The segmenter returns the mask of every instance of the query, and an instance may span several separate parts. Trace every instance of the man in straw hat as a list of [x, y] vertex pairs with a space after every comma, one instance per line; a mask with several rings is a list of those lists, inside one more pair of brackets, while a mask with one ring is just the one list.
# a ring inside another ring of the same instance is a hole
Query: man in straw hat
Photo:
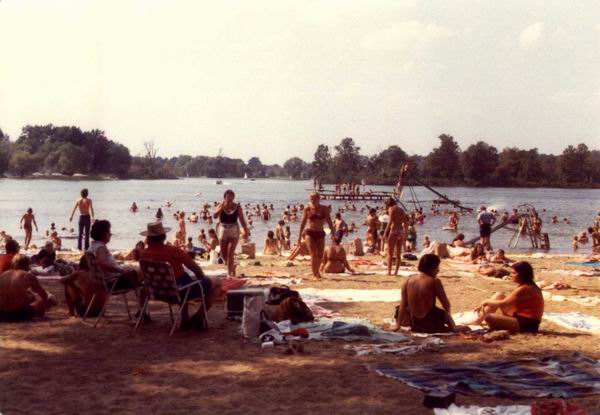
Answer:
[[[163, 227], [162, 222], [153, 222], [147, 224], [147, 230], [140, 234], [146, 237], [148, 247], [142, 255], [142, 259], [154, 261], [162, 261], [167, 262], [172, 266], [176, 279], [177, 286], [184, 286], [198, 279], [200, 280], [203, 289], [206, 296], [206, 307], [207, 311], [218, 295], [220, 286], [220, 281], [216, 278], [206, 277], [200, 267], [189, 255], [179, 248], [165, 244], [166, 234], [171, 228]], [[183, 307], [181, 328], [186, 329], [194, 326], [202, 331], [206, 326], [202, 307], [200, 307], [194, 315], [190, 317], [188, 311], [188, 304]], [[200, 288], [196, 285], [191, 288], [188, 299], [200, 298], [201, 294]], [[186, 273], [184, 267], [194, 274], [195, 278]]]

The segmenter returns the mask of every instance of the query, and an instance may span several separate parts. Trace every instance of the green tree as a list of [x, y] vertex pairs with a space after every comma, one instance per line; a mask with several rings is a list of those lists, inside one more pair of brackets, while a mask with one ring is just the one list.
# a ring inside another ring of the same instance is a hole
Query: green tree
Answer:
[[298, 157], [292, 157], [285, 162], [283, 166], [283, 170], [286, 175], [294, 179], [298, 179], [304, 176], [304, 178], [308, 170], [308, 164]]
[[482, 141], [480, 141], [470, 146], [462, 154], [462, 165], [464, 177], [469, 180], [478, 185], [485, 185], [491, 182], [492, 175], [498, 164], [498, 152], [496, 148]]
[[341, 140], [340, 144], [334, 147], [335, 151], [335, 154], [333, 158], [333, 166], [334, 168], [332, 178], [336, 181], [352, 181], [356, 180], [358, 174], [362, 167], [362, 159], [360, 153], [360, 147], [356, 146], [354, 140], [348, 137]]
[[39, 164], [38, 158], [32, 155], [27, 151], [23, 149], [18, 149], [12, 153], [9, 164], [9, 171], [21, 177], [31, 174], [35, 172]]
[[430, 179], [443, 182], [450, 182], [461, 178], [460, 148], [452, 135], [443, 134], [438, 137], [440, 140], [440, 146], [434, 149], [426, 158], [425, 165], [426, 174]]
[[11, 144], [8, 135], [5, 135], [4, 133], [0, 128], [0, 176], [4, 174], [8, 170], [11, 156]]
[[70, 175], [87, 171], [89, 160], [88, 155], [83, 148], [68, 142], [65, 142], [59, 149], [59, 156], [56, 167], [60, 173]]
[[409, 158], [407, 154], [398, 146], [392, 145], [370, 159], [368, 163], [371, 180], [388, 184], [395, 183], [398, 179], [401, 165], [407, 162]]
[[328, 145], [320, 144], [314, 154], [314, 160], [312, 163], [312, 168], [314, 176], [321, 179], [326, 179], [328, 176], [331, 169], [332, 159], [330, 151]]
[[258, 157], [253, 157], [248, 160], [247, 167], [249, 176], [254, 177], [264, 177], [264, 167], [262, 163]]
[[570, 183], [579, 183], [588, 182], [589, 175], [587, 171], [589, 167], [588, 160], [590, 153], [588, 147], [584, 144], [580, 144], [576, 147], [570, 145], [563, 151], [560, 162], [561, 174], [566, 181]]

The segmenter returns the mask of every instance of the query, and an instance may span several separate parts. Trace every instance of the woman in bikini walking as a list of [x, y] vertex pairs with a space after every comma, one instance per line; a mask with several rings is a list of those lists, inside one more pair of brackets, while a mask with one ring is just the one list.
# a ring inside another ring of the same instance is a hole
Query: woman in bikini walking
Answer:
[[386, 203], [389, 220], [385, 230], [383, 238], [387, 240], [387, 271], [388, 275], [392, 275], [391, 270], [393, 257], [396, 256], [395, 270], [394, 275], [398, 274], [399, 267], [402, 261], [402, 248], [404, 244], [408, 229], [408, 217], [404, 210], [398, 206], [396, 202], [393, 198], [389, 198]]
[[320, 198], [319, 194], [315, 192], [311, 192], [309, 196], [310, 203], [304, 210], [299, 231], [298, 246], [300, 246], [303, 238], [308, 248], [311, 258], [311, 267], [313, 275], [318, 281], [322, 278], [319, 270], [325, 247], [325, 239], [324, 222], [327, 222], [333, 239], [335, 233], [334, 226], [330, 214], [330, 206], [325, 206], [320, 204]]
[[228, 272], [228, 276], [235, 276], [236, 272], [235, 269], [234, 256], [240, 235], [238, 220], [243, 229], [245, 238], [250, 238], [250, 233], [243, 212], [241, 205], [234, 203], [235, 193], [231, 190], [226, 190], [224, 194], [224, 201], [218, 205], [213, 216], [215, 219], [219, 219], [218, 228], [217, 226], [221, 252], [221, 256], [227, 265]]

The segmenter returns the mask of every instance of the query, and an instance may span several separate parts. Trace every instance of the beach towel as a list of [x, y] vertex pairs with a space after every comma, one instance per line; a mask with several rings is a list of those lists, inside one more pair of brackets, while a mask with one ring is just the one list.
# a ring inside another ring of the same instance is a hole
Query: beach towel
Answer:
[[490, 407], [468, 406], [458, 406], [452, 403], [447, 409], [439, 408], [434, 408], [434, 415], [531, 415], [531, 405], [520, 405], [502, 406]]
[[600, 362], [576, 352], [568, 357], [550, 356], [539, 359], [526, 359], [502, 361], [474, 362], [469, 363], [449, 362], [442, 364], [411, 367], [398, 369], [379, 365], [367, 365], [368, 369], [372, 370], [379, 374], [402, 382], [426, 393], [432, 392], [445, 393], [455, 392], [467, 395], [484, 395], [502, 398], [537, 398], [548, 397], [567, 398], [600, 394]]
[[350, 345], [345, 345], [344, 349], [356, 352], [356, 356], [375, 355], [391, 354], [396, 355], [410, 355], [425, 351], [438, 351], [444, 344], [443, 340], [436, 337], [431, 337], [426, 339], [420, 344], [403, 345], [395, 344], [372, 344]]
[[584, 331], [589, 333], [600, 334], [600, 319], [596, 317], [578, 312], [563, 313], [549, 312], [544, 312], [543, 318], [564, 327], [576, 330]]
[[600, 261], [568, 261], [570, 262], [566, 262], [563, 264], [570, 265], [579, 266], [590, 267], [594, 267], [600, 268]]
[[399, 303], [401, 298], [401, 291], [398, 289], [380, 290], [346, 289], [324, 289], [307, 288], [298, 290], [304, 301], [325, 302], [395, 302]]
[[566, 301], [568, 302], [572, 302], [586, 306], [596, 306], [600, 305], [600, 297], [571, 296], [556, 295], [546, 291], [543, 291], [544, 300], [548, 301], [562, 302]]
[[301, 323], [293, 326], [289, 320], [277, 323], [278, 328], [282, 332], [289, 332], [297, 328], [305, 328], [309, 333], [309, 340], [320, 341], [328, 340], [363, 341], [389, 343], [396, 343], [409, 342], [410, 338], [402, 334], [393, 332], [386, 332], [374, 326], [366, 319], [345, 317], [338, 317], [334, 318], [321, 318], [309, 323]]

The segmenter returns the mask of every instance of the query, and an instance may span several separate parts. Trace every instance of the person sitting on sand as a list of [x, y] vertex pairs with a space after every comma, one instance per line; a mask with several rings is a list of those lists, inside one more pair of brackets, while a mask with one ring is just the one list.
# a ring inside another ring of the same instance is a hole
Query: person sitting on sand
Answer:
[[115, 253], [114, 257], [118, 260], [127, 261], [139, 261], [140, 258], [145, 248], [145, 244], [144, 241], [139, 240], [133, 249], [125, 254], [121, 253]]
[[[147, 230], [140, 234], [146, 237], [148, 246], [143, 255], [144, 260], [168, 262], [171, 266], [174, 273], [176, 284], [180, 287], [185, 286], [195, 281], [200, 280], [206, 299], [205, 307], [208, 310], [212, 304], [218, 297], [221, 284], [218, 278], [214, 278], [206, 277], [198, 264], [186, 253], [180, 249], [166, 245], [166, 234], [171, 228], [164, 228], [161, 222], [147, 223]], [[203, 308], [201, 305], [195, 314], [190, 317], [187, 303], [183, 306], [181, 328], [184, 329], [194, 326], [199, 330], [204, 330], [206, 327], [206, 316], [204, 316]], [[200, 298], [202, 292], [197, 285], [193, 285], [188, 296], [188, 300]], [[186, 273], [184, 269], [191, 271], [194, 275], [193, 277]]]
[[364, 256], [365, 253], [363, 248], [363, 244], [360, 238], [356, 236], [350, 244], [350, 254], [356, 256]]
[[[441, 280], [436, 277], [439, 272], [440, 261], [439, 257], [433, 254], [426, 254], [421, 257], [418, 266], [419, 274], [410, 276], [404, 283], [401, 289], [401, 300], [396, 319], [396, 325], [395, 330], [399, 330], [401, 326], [410, 326], [413, 332], [428, 333], [454, 332], [456, 326], [450, 314], [450, 303], [447, 297]], [[440, 301], [443, 309], [436, 307], [436, 299]]]
[[[474, 311], [479, 314], [475, 324], [480, 324], [485, 321], [491, 330], [507, 330], [513, 332], [527, 332], [534, 333], [538, 331], [544, 310], [544, 300], [541, 289], [534, 283], [534, 272], [532, 266], [527, 262], [517, 262], [512, 265], [511, 273], [512, 279], [518, 286], [512, 293], [507, 296], [503, 293], [497, 293], [488, 300], [483, 301]], [[500, 313], [495, 312], [500, 309]]]
[[[106, 301], [106, 291], [99, 288], [97, 282], [90, 277], [88, 270], [87, 262], [84, 255], [82, 256], [79, 263], [79, 269], [62, 278], [58, 281], [64, 285], [65, 291], [65, 297], [69, 311], [69, 316], [73, 316], [77, 315], [83, 318], [89, 306], [88, 316], [97, 317], [100, 313]], [[94, 300], [90, 308], [90, 302]]]
[[354, 271], [350, 266], [347, 260], [345, 249], [340, 245], [340, 241], [335, 235], [332, 239], [332, 243], [330, 247], [325, 248], [320, 269], [321, 272], [332, 273], [343, 273], [347, 269], [350, 273], [354, 273]]
[[428, 248], [431, 244], [431, 242], [428, 235], [425, 235], [422, 244], [422, 248]]
[[20, 223], [20, 228], [25, 230], [25, 238], [24, 242], [25, 250], [28, 249], [31, 242], [32, 236], [32, 224], [35, 225], [36, 232], [38, 232], [38, 226], [35, 220], [35, 216], [33, 215], [33, 211], [31, 207], [26, 210], [28, 211], [21, 217]]
[[465, 247], [465, 243], [464, 242], [465, 236], [463, 233], [459, 233], [453, 240], [451, 244], [454, 247], [459, 247], [463, 248]]
[[51, 267], [56, 259], [56, 254], [55, 250], [54, 245], [51, 241], [47, 241], [42, 249], [38, 253], [38, 254], [31, 257], [31, 262], [44, 268]]
[[37, 278], [32, 274], [27, 271], [30, 265], [29, 258], [23, 255], [16, 255], [13, 257], [11, 269], [0, 274], [0, 321], [24, 321], [31, 320], [36, 317], [43, 317], [48, 307], [48, 294], [41, 286]]
[[56, 231], [52, 231], [50, 235], [50, 240], [54, 245], [55, 250], [60, 251], [58, 250], [62, 250], [62, 239], [59, 237], [57, 232]]
[[10, 239], [6, 242], [5, 249], [6, 254], [0, 255], [0, 274], [10, 269], [12, 262], [13, 258], [19, 253], [20, 247], [17, 241], [13, 239]]
[[281, 251], [279, 241], [276, 239], [273, 231], [268, 231], [267, 234], [264, 244], [265, 244], [263, 252], [263, 255], [281, 255]]
[[515, 261], [505, 256], [505, 250], [503, 249], [498, 249], [497, 253], [489, 259], [491, 263], [500, 264], [509, 264], [515, 262]]
[[465, 256], [461, 256], [456, 259], [474, 264], [478, 264], [480, 263], [487, 262], [486, 254], [485, 253], [484, 246], [480, 243], [476, 243], [471, 250], [469, 255]]
[[297, 256], [306, 256], [310, 255], [310, 253], [308, 249], [308, 247], [305, 241], [301, 241], [298, 245], [298, 242], [291, 251], [290, 254], [287, 259], [292, 262]]

